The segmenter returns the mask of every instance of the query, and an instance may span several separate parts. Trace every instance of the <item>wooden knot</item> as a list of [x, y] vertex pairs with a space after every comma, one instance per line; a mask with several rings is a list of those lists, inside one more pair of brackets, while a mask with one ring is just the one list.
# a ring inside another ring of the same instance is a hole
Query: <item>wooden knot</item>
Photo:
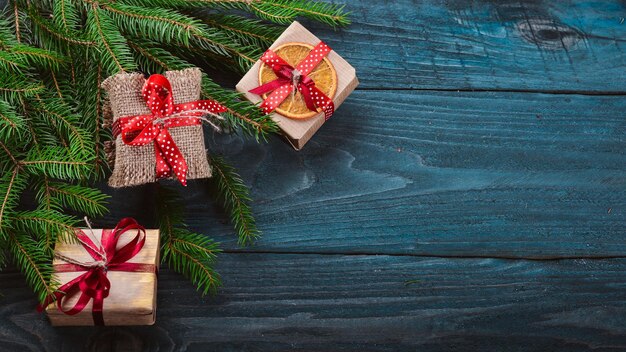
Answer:
[[517, 23], [516, 28], [523, 39], [542, 48], [553, 50], [563, 49], [567, 50], [573, 46], [579, 41], [585, 37], [578, 29], [562, 24], [557, 23], [549, 19], [529, 19]]

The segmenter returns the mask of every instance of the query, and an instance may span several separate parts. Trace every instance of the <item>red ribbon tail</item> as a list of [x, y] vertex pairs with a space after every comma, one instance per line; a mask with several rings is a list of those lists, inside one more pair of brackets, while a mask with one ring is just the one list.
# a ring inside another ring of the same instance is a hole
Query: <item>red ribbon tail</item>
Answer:
[[159, 135], [155, 140], [155, 146], [157, 158], [157, 178], [169, 177], [173, 171], [177, 178], [183, 186], [187, 186], [187, 175], [188, 167], [186, 161], [167, 129], [163, 129]]
[[103, 315], [103, 305], [104, 299], [101, 294], [99, 294], [95, 297], [94, 298], [92, 308], [92, 316], [94, 323], [94, 325], [99, 326], [103, 326], [105, 325]]
[[312, 88], [307, 85], [303, 84], [299, 84], [298, 89], [299, 91], [302, 95], [304, 99], [306, 105], [309, 110], [313, 111], [317, 111], [316, 103], [315, 103], [312, 92]]

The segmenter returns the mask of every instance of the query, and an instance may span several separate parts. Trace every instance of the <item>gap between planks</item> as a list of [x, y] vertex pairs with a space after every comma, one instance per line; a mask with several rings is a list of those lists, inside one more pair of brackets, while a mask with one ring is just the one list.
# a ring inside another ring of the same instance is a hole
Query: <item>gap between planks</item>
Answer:
[[626, 96], [626, 91], [589, 91], [567, 90], [545, 90], [521, 89], [477, 88], [462, 88], [458, 89], [450, 88], [422, 88], [400, 87], [383, 87], [379, 88], [365, 87], [361, 88], [359, 87], [355, 90], [368, 91], [414, 91], [437, 92], [473, 92], [480, 93], [484, 92], [505, 93], [517, 93], [540, 94], [567, 95], [599, 96]]
[[459, 259], [491, 259], [512, 260], [535, 261], [548, 261], [571, 260], [599, 260], [626, 259], [626, 255], [615, 255], [611, 256], [593, 255], [571, 256], [525, 256], [471, 255], [446, 255], [399, 253], [380, 253], [363, 251], [349, 252], [331, 252], [309, 251], [281, 251], [263, 250], [259, 251], [242, 249], [229, 249], [220, 251], [225, 254], [261, 254], [284, 255], [309, 255], [332, 256], [378, 256], [401, 257], [432, 258]]

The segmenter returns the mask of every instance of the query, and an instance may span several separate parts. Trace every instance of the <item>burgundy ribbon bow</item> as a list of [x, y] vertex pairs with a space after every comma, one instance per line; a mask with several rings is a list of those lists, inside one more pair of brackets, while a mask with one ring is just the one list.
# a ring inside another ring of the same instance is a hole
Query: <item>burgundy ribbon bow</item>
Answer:
[[[58, 309], [62, 312], [69, 315], [75, 315], [83, 310], [93, 298], [92, 314], [95, 325], [104, 325], [103, 314], [103, 300], [108, 297], [111, 285], [106, 272], [113, 271], [138, 272], [156, 272], [156, 266], [151, 264], [126, 263], [143, 249], [146, 235], [144, 227], [138, 224], [134, 218], [123, 218], [113, 230], [106, 229], [102, 231], [100, 245], [95, 244], [82, 230], [77, 230], [76, 235], [79, 242], [95, 261], [87, 265], [83, 263], [79, 264], [68, 258], [73, 263], [59, 264], [53, 265], [56, 272], [85, 272], [62, 286], [37, 307], [42, 312], [51, 303], [56, 301]], [[127, 244], [120, 249], [116, 249], [119, 238], [124, 233], [132, 230], [137, 230], [137, 235]], [[80, 296], [74, 307], [64, 311], [63, 302], [68, 298], [80, 292]]]
[[201, 124], [201, 116], [205, 114], [214, 114], [227, 111], [225, 107], [213, 100], [201, 100], [179, 104], [174, 103], [171, 84], [165, 76], [153, 73], [145, 83], [142, 92], [144, 99], [152, 114], [144, 115], [121, 117], [114, 123], [113, 130], [114, 136], [121, 135], [122, 140], [126, 145], [140, 146], [148, 144], [154, 141], [157, 178], [169, 177], [173, 172], [185, 187], [188, 168], [187, 163], [168, 130], [170, 128], [197, 125]]
[[250, 93], [261, 95], [272, 92], [260, 105], [261, 109], [267, 114], [275, 110], [286, 98], [293, 90], [295, 85], [303, 97], [307, 108], [312, 111], [317, 111], [320, 107], [324, 112], [326, 121], [334, 114], [334, 102], [319, 89], [316, 86], [314, 81], [308, 76], [323, 60], [330, 53], [331, 49], [325, 43], [320, 42], [308, 55], [305, 59], [298, 64], [295, 68], [290, 65], [269, 48], [261, 58], [263, 62], [270, 66], [278, 78], [275, 80], [262, 85], [249, 91]]

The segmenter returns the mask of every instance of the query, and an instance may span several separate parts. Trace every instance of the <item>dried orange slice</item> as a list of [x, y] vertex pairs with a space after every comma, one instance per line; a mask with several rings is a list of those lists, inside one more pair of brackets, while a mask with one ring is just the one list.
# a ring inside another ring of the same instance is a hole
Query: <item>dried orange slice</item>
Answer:
[[[337, 89], [337, 74], [332, 64], [328, 58], [324, 58], [322, 62], [308, 75], [315, 83], [317, 88], [319, 89], [330, 98], [333, 99]], [[294, 88], [294, 93], [291, 94], [277, 107], [276, 112], [284, 116], [295, 119], [305, 119], [310, 118], [318, 114], [321, 109], [317, 111], [312, 111], [308, 109], [301, 93]], [[303, 61], [314, 47], [305, 43], [297, 43], [293, 42], [284, 44], [273, 50], [279, 56], [293, 67], [295, 67], [302, 61]], [[270, 82], [278, 78], [269, 65], [263, 63], [259, 71], [259, 79], [260, 85]], [[267, 93], [263, 98], [267, 99]]]

